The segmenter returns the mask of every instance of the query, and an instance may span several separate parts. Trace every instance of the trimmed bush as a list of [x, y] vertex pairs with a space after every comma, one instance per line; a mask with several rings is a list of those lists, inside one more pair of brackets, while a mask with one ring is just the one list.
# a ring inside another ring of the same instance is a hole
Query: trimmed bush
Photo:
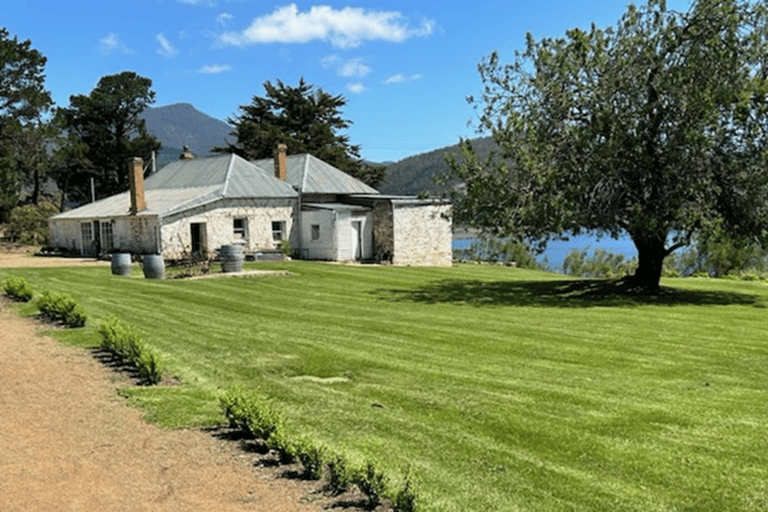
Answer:
[[366, 505], [369, 509], [373, 509], [377, 507], [386, 493], [386, 480], [384, 475], [377, 470], [372, 463], [368, 462], [365, 468], [356, 475], [355, 482], [358, 487], [366, 496]]
[[8, 296], [15, 300], [26, 302], [30, 301], [33, 296], [33, 291], [24, 277], [8, 277], [4, 283], [4, 293]]
[[111, 352], [124, 362], [135, 366], [141, 378], [151, 384], [158, 384], [162, 379], [162, 367], [159, 357], [156, 352], [143, 341], [139, 332], [125, 324], [113, 315], [102, 319], [98, 330], [102, 337], [101, 348]]
[[340, 455], [336, 455], [328, 462], [328, 483], [327, 487], [329, 492], [335, 495], [341, 494], [347, 491], [354, 483], [354, 473], [349, 467], [347, 459]]
[[302, 438], [297, 444], [297, 456], [303, 467], [302, 476], [307, 479], [314, 480], [320, 480], [323, 476], [323, 472], [325, 460], [326, 452], [324, 448], [318, 445], [307, 438]]
[[413, 488], [413, 483], [409, 472], [405, 474], [402, 486], [393, 499], [393, 512], [416, 512], [417, 508], [417, 496]]
[[283, 424], [283, 419], [279, 412], [275, 409], [269, 401], [255, 391], [248, 391], [241, 387], [231, 387], [219, 398], [223, 411], [231, 426], [240, 428], [255, 437], [268, 441], [271, 435], [281, 428]]
[[36, 305], [42, 314], [51, 320], [61, 322], [70, 327], [83, 327], [87, 320], [87, 314], [78, 306], [74, 297], [66, 293], [56, 293], [45, 290], [41, 296], [36, 301]]

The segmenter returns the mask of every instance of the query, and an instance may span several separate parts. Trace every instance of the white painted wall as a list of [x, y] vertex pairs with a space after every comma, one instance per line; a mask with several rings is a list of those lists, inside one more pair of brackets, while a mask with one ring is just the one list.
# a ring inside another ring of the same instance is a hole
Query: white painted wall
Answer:
[[[303, 211], [301, 221], [302, 231], [301, 252], [303, 257], [314, 260], [334, 260], [336, 256], [335, 244], [336, 238], [336, 229], [333, 212], [329, 210], [319, 210], [315, 211]], [[312, 226], [316, 226], [319, 230], [319, 238], [315, 240], [312, 239]]]

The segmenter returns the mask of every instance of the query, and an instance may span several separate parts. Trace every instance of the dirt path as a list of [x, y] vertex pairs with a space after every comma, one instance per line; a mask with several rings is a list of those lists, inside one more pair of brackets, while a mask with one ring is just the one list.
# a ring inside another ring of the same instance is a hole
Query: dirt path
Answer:
[[3, 298], [0, 308], [0, 511], [209, 511], [319, 511], [318, 504], [301, 503], [308, 493], [305, 483], [259, 474], [252, 464], [209, 434], [192, 430], [168, 431], [141, 421], [140, 411], [127, 407], [117, 395], [108, 370], [94, 359], [89, 352], [65, 346], [50, 338], [37, 335], [35, 322], [18, 318]]

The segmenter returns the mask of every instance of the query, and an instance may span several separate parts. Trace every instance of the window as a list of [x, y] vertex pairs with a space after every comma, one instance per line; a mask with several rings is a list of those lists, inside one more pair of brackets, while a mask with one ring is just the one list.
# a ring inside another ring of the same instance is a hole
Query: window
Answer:
[[92, 230], [92, 224], [89, 222], [81, 223], [81, 229], [82, 241], [84, 246], [90, 245], [93, 239]]
[[311, 237], [313, 241], [321, 240], [320, 239], [320, 225], [314, 224], [312, 225], [311, 226]]
[[101, 239], [102, 251], [107, 252], [113, 248], [113, 226], [111, 222], [101, 222]]
[[233, 218], [233, 227], [234, 237], [237, 239], [247, 239], [246, 218]]
[[272, 236], [274, 241], [281, 241], [284, 239], [285, 231], [285, 221], [272, 221]]

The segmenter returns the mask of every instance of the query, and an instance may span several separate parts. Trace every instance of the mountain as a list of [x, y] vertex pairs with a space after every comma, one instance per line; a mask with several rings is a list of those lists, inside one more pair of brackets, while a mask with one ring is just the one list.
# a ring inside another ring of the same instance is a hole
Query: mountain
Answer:
[[[222, 146], [232, 139], [231, 134], [233, 127], [222, 121], [202, 113], [189, 103], [179, 103], [166, 106], [146, 109], [142, 115], [146, 122], [148, 130], [158, 138], [164, 147], [157, 153], [157, 167], [160, 168], [178, 158], [184, 146], [188, 146], [195, 156], [204, 156], [210, 153], [213, 147]], [[433, 179], [445, 174], [450, 170], [446, 160], [446, 155], [452, 155], [461, 162], [461, 155], [458, 144], [405, 158], [395, 163], [388, 162], [379, 164], [388, 167], [385, 181], [377, 188], [384, 194], [402, 195], [417, 195], [427, 193], [432, 197], [439, 197], [446, 191], [446, 187], [437, 185]], [[481, 160], [486, 157], [493, 146], [492, 138], [477, 138], [471, 141]]]
[[[449, 154], [461, 162], [462, 158], [458, 143], [455, 145], [408, 157], [388, 166], [385, 180], [378, 188], [383, 194], [404, 195], [417, 195], [427, 193], [432, 197], [440, 197], [446, 190], [446, 186], [442, 186], [435, 183], [435, 178], [448, 173], [450, 169], [445, 159]], [[482, 161], [487, 157], [494, 144], [491, 137], [472, 139], [473, 147]]]
[[231, 138], [233, 127], [220, 120], [216, 119], [201, 112], [188, 103], [178, 103], [161, 107], [145, 109], [141, 116], [146, 122], [148, 131], [156, 136], [163, 145], [163, 149], [157, 160], [164, 159], [173, 153], [177, 159], [185, 145], [196, 155], [201, 156], [208, 155], [213, 147], [225, 145]]

